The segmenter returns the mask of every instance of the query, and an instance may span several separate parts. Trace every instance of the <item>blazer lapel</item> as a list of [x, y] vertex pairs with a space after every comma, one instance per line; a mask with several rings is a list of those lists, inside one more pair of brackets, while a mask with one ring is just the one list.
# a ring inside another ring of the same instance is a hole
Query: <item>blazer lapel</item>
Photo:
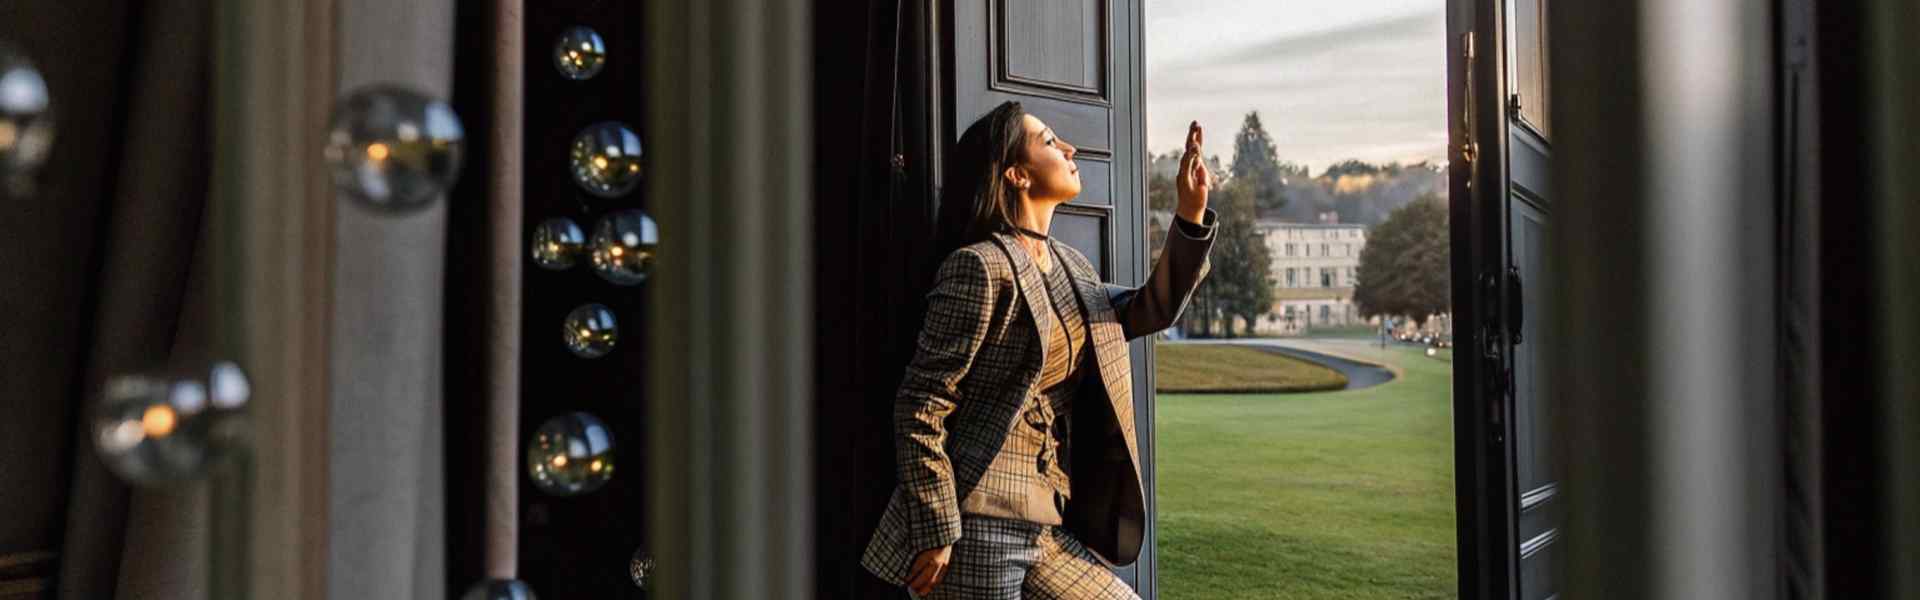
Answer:
[[[1123, 435], [1127, 449], [1137, 471], [1139, 466], [1133, 414], [1133, 400], [1130, 357], [1124, 333], [1098, 274], [1092, 271], [1092, 266], [1079, 260], [1069, 259], [1059, 261], [1067, 265], [1089, 327], [1097, 366], [1097, 372]], [[1056, 245], [1056, 256], [1076, 257], [1079, 255]], [[1063, 245], [1056, 240], [1054, 244]]]
[[1014, 267], [1018, 286], [1036, 335], [1034, 343], [1039, 350], [1040, 359], [1033, 373], [1036, 377], [1047, 363], [1048, 339], [1057, 323], [1048, 299], [1045, 283], [1038, 269], [1027, 252], [1011, 234], [995, 233], [994, 237], [1003, 250], [1007, 253]]

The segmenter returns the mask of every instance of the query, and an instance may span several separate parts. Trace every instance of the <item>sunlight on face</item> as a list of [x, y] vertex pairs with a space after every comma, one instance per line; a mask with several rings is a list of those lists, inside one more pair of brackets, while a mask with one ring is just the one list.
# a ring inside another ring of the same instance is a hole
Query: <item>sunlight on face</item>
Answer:
[[1039, 118], [1029, 114], [1024, 117], [1024, 125], [1027, 139], [1025, 160], [1021, 166], [1029, 183], [1028, 196], [1037, 201], [1065, 202], [1074, 198], [1082, 191], [1082, 185], [1077, 164], [1072, 160], [1078, 149], [1061, 138]]

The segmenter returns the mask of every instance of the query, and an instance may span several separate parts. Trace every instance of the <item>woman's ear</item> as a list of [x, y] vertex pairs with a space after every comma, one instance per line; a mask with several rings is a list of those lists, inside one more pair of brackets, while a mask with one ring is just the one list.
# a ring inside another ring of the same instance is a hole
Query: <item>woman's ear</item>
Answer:
[[1013, 187], [1020, 189], [1026, 189], [1029, 184], [1029, 179], [1024, 169], [1017, 166], [1008, 166], [1003, 174], [1004, 176]]

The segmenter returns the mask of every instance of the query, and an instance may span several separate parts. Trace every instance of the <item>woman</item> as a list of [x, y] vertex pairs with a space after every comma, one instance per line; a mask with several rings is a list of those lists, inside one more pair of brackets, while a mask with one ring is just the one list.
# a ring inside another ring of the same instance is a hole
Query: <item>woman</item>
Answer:
[[933, 278], [925, 324], [894, 405], [899, 483], [861, 562], [879, 577], [924, 598], [1137, 598], [1136, 594], [1110, 572], [1110, 565], [1134, 563], [1141, 547], [1145, 518], [1134, 426], [1127, 340], [1159, 331], [1172, 324], [1207, 270], [1215, 217], [1206, 207], [1211, 177], [1198, 158], [1203, 131], [1192, 123], [1180, 167], [1176, 225], [1145, 285], [1137, 289], [1103, 284], [1084, 255], [1047, 235], [1055, 208], [1082, 190], [1072, 146], [1016, 103], [1008, 101], [974, 124], [961, 138], [948, 171], [953, 181], [942, 204], [936, 248], [944, 257]]

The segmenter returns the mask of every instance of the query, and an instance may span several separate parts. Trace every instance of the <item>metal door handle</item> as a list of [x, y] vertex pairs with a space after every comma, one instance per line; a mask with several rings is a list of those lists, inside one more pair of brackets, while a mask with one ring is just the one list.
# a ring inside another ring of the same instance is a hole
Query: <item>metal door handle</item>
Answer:
[[1507, 321], [1507, 333], [1511, 344], [1518, 345], [1523, 341], [1522, 332], [1524, 321], [1524, 308], [1522, 288], [1522, 279], [1517, 267], [1510, 265], [1507, 271], [1507, 303], [1510, 311], [1510, 317]]

